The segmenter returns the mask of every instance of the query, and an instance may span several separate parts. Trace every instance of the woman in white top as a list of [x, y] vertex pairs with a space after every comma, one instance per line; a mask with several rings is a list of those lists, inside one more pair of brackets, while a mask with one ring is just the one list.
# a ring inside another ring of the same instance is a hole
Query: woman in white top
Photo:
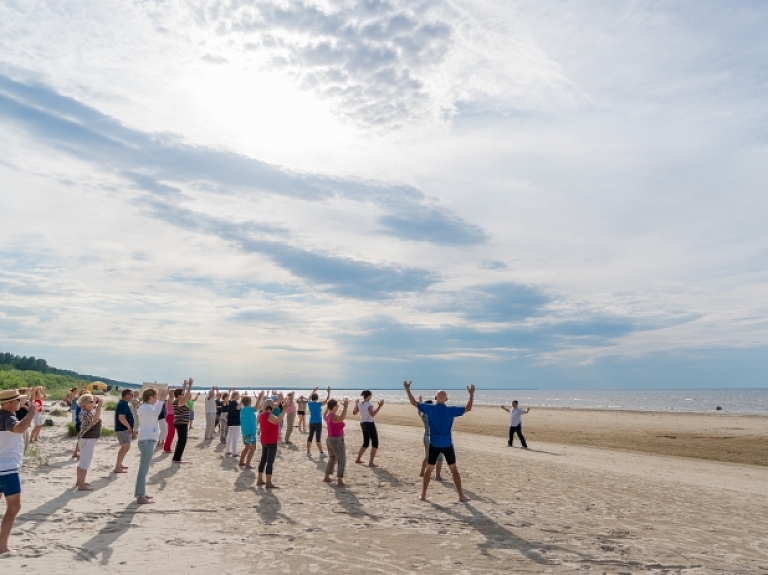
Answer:
[[353, 415], [360, 413], [360, 419], [363, 436], [363, 445], [359, 450], [357, 458], [355, 462], [359, 464], [362, 463], [362, 457], [370, 444], [371, 448], [369, 462], [369, 467], [378, 467], [374, 464], [374, 460], [378, 447], [378, 436], [375, 424], [375, 417], [382, 407], [384, 403], [383, 399], [378, 402], [376, 409], [371, 402], [372, 394], [371, 390], [364, 390], [361, 394], [363, 398], [363, 403], [357, 398], [353, 411]]
[[142, 391], [142, 403], [137, 410], [139, 424], [137, 437], [140, 454], [140, 461], [136, 480], [135, 495], [138, 504], [146, 504], [153, 503], [152, 498], [146, 494], [146, 478], [151, 462], [155, 446], [158, 441], [160, 434], [158, 419], [168, 393], [168, 390], [160, 390], [160, 396], [155, 389], [149, 389]]

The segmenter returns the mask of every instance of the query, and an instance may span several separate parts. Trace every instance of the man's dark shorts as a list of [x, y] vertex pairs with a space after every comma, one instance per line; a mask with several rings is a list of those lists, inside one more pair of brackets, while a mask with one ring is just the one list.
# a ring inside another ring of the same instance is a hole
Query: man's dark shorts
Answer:
[[21, 491], [20, 473], [8, 473], [10, 474], [0, 475], [0, 494], [7, 497], [19, 494]]
[[452, 445], [448, 447], [437, 447], [431, 444], [429, 445], [428, 465], [433, 466], [435, 465], [440, 454], [443, 454], [446, 462], [449, 466], [456, 464], [456, 458], [454, 448]]

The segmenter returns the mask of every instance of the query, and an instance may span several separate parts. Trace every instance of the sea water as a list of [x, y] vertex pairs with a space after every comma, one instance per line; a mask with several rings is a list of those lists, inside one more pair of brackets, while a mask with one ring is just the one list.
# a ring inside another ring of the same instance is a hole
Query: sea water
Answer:
[[[499, 389], [489, 390], [477, 389], [474, 402], [478, 405], [508, 405], [515, 399], [524, 407], [551, 407], [585, 409], [697, 412], [713, 412], [720, 406], [723, 412], [768, 415], [768, 388], [749, 388], [745, 389], [730, 389], [598, 390], [507, 390]], [[408, 399], [403, 389], [371, 389], [375, 400], [381, 399], [393, 403], [407, 403]], [[466, 402], [468, 395], [466, 389], [448, 391], [450, 404], [461, 404]], [[338, 399], [348, 396], [353, 400], [361, 393], [359, 389], [337, 389], [333, 390], [332, 396]], [[438, 390], [411, 388], [415, 398], [422, 394], [425, 399], [432, 398]], [[309, 395], [308, 389], [295, 389], [298, 394]], [[258, 389], [245, 388], [241, 392], [258, 393]], [[320, 398], [325, 398], [325, 389], [319, 390]], [[194, 391], [208, 391], [202, 389]]]

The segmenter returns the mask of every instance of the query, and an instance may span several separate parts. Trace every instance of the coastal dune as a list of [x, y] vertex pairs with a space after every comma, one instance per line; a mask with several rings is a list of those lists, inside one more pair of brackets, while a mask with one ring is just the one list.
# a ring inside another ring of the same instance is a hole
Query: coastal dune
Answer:
[[[463, 418], [455, 435], [459, 467], [471, 502], [459, 505], [451, 480], [431, 483], [428, 502], [419, 502], [419, 467], [423, 454], [420, 427], [382, 423], [398, 418], [416, 419], [411, 406], [386, 405], [381, 414], [379, 468], [373, 469], [351, 462], [362, 439], [356, 420], [347, 425], [348, 489], [338, 489], [321, 482], [324, 462], [306, 457], [301, 435], [294, 435], [297, 445], [280, 447], [274, 478], [280, 489], [271, 492], [255, 486], [255, 473], [240, 471], [218, 441], [204, 442], [199, 426], [192, 431], [188, 449], [189, 466], [172, 466], [167, 456], [156, 454], [149, 476], [149, 490], [158, 499], [155, 505], [137, 506], [132, 497], [138, 456], [134, 449], [126, 460], [130, 473], [117, 476], [110, 473], [118, 444], [112, 437], [100, 440], [89, 478], [97, 490], [87, 493], [73, 491], [75, 465], [69, 457], [73, 440], [64, 438], [61, 428], [46, 428], [38, 450], [23, 468], [24, 506], [11, 541], [20, 554], [0, 559], [1, 572], [156, 573], [251, 573], [260, 569], [273, 573], [479, 574], [494, 573], [762, 573], [768, 571], [768, 505], [764, 496], [768, 467], [718, 462], [543, 441], [536, 435], [555, 432], [556, 421], [584, 417], [613, 430], [615, 417], [642, 418], [641, 414], [565, 413], [553, 418], [551, 410], [531, 410], [525, 425], [531, 450], [509, 449], [503, 437], [507, 415], [499, 409], [481, 408]], [[502, 429], [490, 433], [498, 410]], [[710, 424], [695, 433], [710, 433]], [[687, 417], [689, 427], [699, 420]]]

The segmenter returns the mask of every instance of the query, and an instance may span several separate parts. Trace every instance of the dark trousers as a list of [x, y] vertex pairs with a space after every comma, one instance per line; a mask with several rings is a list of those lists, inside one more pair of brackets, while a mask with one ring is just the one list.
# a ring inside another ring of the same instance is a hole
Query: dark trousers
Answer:
[[181, 461], [182, 456], [187, 442], [188, 432], [188, 425], [174, 425], [178, 437], [173, 457], [173, 461]]
[[258, 473], [264, 473], [266, 469], [266, 475], [272, 475], [273, 470], [273, 466], [277, 452], [278, 444], [262, 444], [261, 459], [258, 468]]
[[523, 448], [527, 448], [527, 444], [525, 439], [522, 433], [522, 424], [515, 426], [510, 426], [509, 431], [509, 438], [508, 445], [511, 446], [513, 445], [513, 439], [516, 432], [521, 442]]

